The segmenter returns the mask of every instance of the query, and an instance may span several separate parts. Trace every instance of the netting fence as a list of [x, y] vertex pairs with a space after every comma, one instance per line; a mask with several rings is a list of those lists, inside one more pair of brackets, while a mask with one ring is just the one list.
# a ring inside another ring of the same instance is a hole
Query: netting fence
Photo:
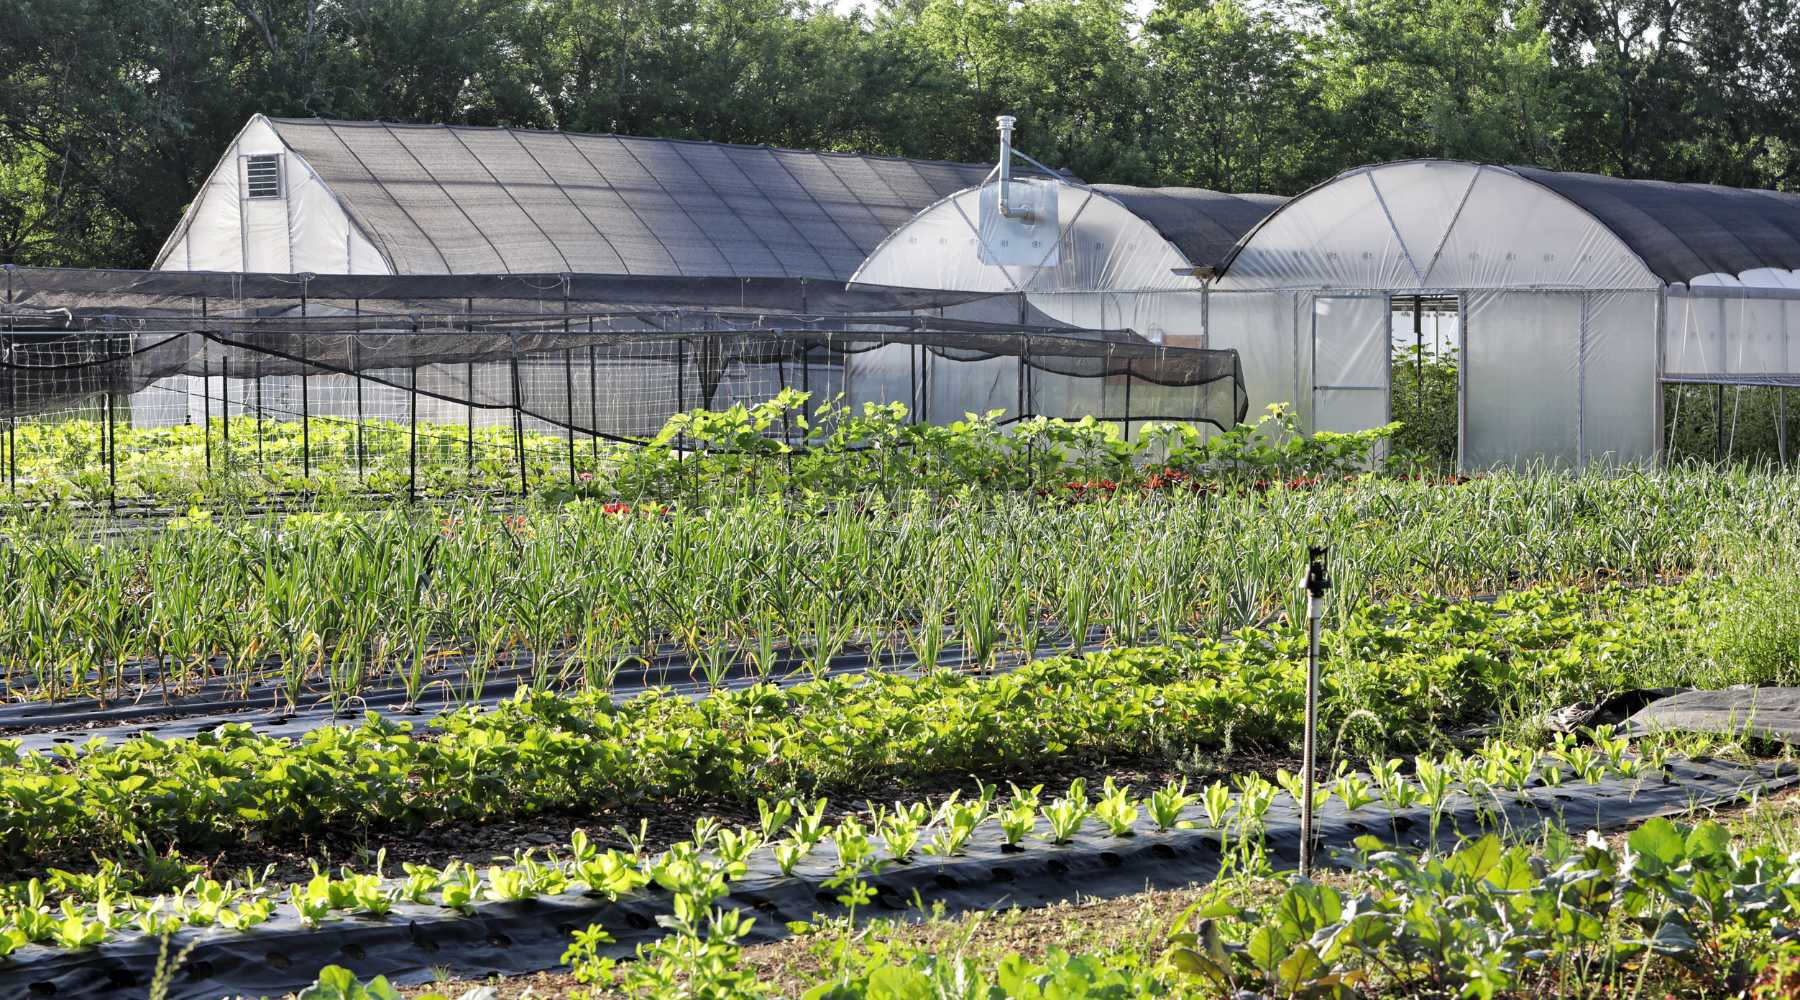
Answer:
[[[675, 413], [762, 403], [788, 388], [849, 405], [898, 402], [917, 420], [954, 420], [969, 410], [1002, 409], [1005, 418], [1094, 416], [1130, 428], [1146, 420], [1178, 420], [1229, 428], [1247, 407], [1236, 352], [1161, 346], [1127, 331], [1080, 329], [1048, 319], [1019, 297], [871, 287], [779, 279], [639, 279], [577, 275], [428, 277], [288, 276], [10, 269], [0, 339], [0, 414], [5, 421], [1, 464], [9, 491], [52, 491], [110, 503], [168, 495], [173, 484], [252, 478], [272, 492], [306, 493], [328, 486], [409, 495], [453, 485], [521, 492], [591, 478], [616, 447], [647, 444]], [[803, 431], [786, 421], [768, 432], [797, 444]]]

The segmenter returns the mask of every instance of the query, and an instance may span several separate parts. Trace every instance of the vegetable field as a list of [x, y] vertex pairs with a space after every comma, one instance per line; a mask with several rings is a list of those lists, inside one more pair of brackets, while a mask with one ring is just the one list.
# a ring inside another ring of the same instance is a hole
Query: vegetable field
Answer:
[[[133, 497], [170, 510], [155, 518], [108, 514], [78, 425], [20, 447], [29, 485], [0, 509], [0, 995], [410, 997], [494, 989], [502, 996], [799, 997], [1790, 995], [1800, 960], [1793, 825], [1800, 777], [1786, 745], [1746, 728], [1645, 731], [1625, 719], [1660, 689], [1800, 684], [1800, 483], [1772, 471], [1703, 467], [1571, 475], [1539, 470], [1451, 479], [1367, 468], [1389, 430], [1295, 442], [1283, 412], [1227, 435], [1077, 422], [910, 424], [904, 410], [840, 412], [788, 393], [765, 406], [679, 415], [648, 448], [528, 438], [557, 488], [511, 497], [512, 466], [425, 482], [400, 479], [386, 445], [314, 436], [302, 481], [217, 469], [223, 424], [116, 441]], [[1324, 617], [1317, 841], [1325, 868], [1297, 876], [1307, 638], [1298, 576], [1309, 545], [1330, 545], [1334, 583]], [[1006, 938], [1010, 908], [1084, 904], [1130, 898], [1155, 920]], [[517, 446], [443, 430], [449, 457]], [[265, 469], [293, 442], [261, 427]], [[259, 440], [234, 421], [231, 449]]]

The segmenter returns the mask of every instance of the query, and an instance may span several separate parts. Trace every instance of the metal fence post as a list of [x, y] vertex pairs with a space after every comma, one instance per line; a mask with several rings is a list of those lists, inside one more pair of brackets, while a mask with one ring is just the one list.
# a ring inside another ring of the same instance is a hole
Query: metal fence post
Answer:
[[528, 463], [525, 451], [525, 439], [523, 429], [522, 396], [518, 352], [517, 334], [513, 334], [511, 340], [510, 364], [512, 391], [512, 406], [515, 449], [519, 464], [520, 486], [520, 497], [525, 498], [528, 494]]
[[104, 415], [106, 424], [104, 430], [108, 463], [109, 499], [109, 509], [116, 514], [118, 497], [117, 486], [117, 449], [116, 426], [114, 420], [114, 394], [109, 388], [104, 397]]
[[472, 483], [474, 476], [474, 419], [475, 407], [473, 401], [475, 397], [474, 390], [474, 369], [473, 362], [465, 362], [465, 377], [467, 392], [467, 402], [465, 402], [465, 471], [466, 479]]
[[353, 302], [353, 331], [349, 343], [349, 358], [355, 394], [356, 426], [354, 443], [357, 474], [359, 483], [365, 482], [365, 423], [363, 378], [361, 374], [359, 337], [360, 331], [360, 297]]
[[16, 492], [17, 464], [16, 412], [17, 408], [16, 381], [17, 376], [13, 358], [14, 346], [13, 329], [14, 279], [15, 265], [9, 264], [5, 266], [6, 276], [6, 334], [0, 356], [0, 362], [4, 362], [7, 372], [7, 419], [6, 436], [7, 472], [10, 491]]
[[[576, 482], [574, 427], [575, 419], [574, 389], [572, 375], [572, 353], [570, 349], [564, 348], [565, 400], [567, 410], [566, 425], [567, 457], [569, 482], [572, 488]], [[567, 321], [565, 318], [565, 335]]]
[[[594, 344], [587, 345], [587, 433], [587, 438], [594, 448], [594, 469], [599, 472], [599, 374], [594, 369]], [[594, 336], [594, 312], [587, 315], [587, 335]]]
[[[310, 480], [311, 471], [310, 452], [310, 416], [309, 383], [306, 359], [306, 348], [302, 346], [301, 355], [300, 387], [302, 414], [302, 438], [303, 480]], [[301, 345], [309, 344], [307, 328], [304, 322], [308, 312], [308, 291], [303, 279], [301, 305], [301, 317], [303, 322], [300, 340]]]
[[210, 428], [211, 418], [210, 393], [210, 344], [203, 339], [202, 372], [203, 432], [203, 447], [205, 466], [209, 479], [213, 470], [211, 438]]
[[262, 372], [262, 365], [259, 361], [256, 367], [255, 384], [255, 434], [258, 470], [258, 474], [266, 476], [264, 469], [264, 447], [263, 443], [264, 431], [263, 425], [264, 417], [264, 380]]
[[222, 408], [222, 462], [225, 472], [229, 475], [231, 462], [230, 443], [231, 415], [229, 411], [229, 351], [222, 356], [221, 386]]
[[411, 376], [409, 384], [409, 462], [408, 497], [410, 503], [417, 500], [418, 431], [417, 413], [418, 407], [417, 380], [418, 376], [418, 367], [415, 363], [411, 369]]

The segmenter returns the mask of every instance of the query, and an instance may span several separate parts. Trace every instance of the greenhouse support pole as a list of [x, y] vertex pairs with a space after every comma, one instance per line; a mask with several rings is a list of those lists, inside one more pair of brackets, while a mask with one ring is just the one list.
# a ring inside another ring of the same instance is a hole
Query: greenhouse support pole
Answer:
[[1319, 647], [1320, 625], [1325, 609], [1325, 594], [1332, 587], [1327, 568], [1328, 547], [1309, 545], [1308, 564], [1304, 585], [1308, 598], [1308, 665], [1303, 738], [1300, 865], [1300, 875], [1309, 878], [1313, 865], [1313, 818], [1316, 738], [1319, 680]]

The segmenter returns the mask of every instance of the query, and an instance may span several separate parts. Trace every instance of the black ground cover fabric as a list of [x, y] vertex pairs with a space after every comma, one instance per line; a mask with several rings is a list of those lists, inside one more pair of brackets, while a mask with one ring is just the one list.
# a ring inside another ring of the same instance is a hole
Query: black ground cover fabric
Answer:
[[1800, 746], [1800, 688], [1743, 686], [1720, 690], [1698, 690], [1682, 692], [1655, 701], [1635, 713], [1626, 723], [1626, 731], [1634, 735], [1673, 730], [1733, 735], [1748, 735]]
[[[244, 934], [213, 930], [182, 932], [169, 945], [171, 954], [195, 942], [168, 995], [174, 1000], [239, 995], [277, 995], [309, 984], [323, 965], [341, 964], [366, 977], [381, 973], [401, 983], [426, 983], [441, 969], [464, 977], [532, 972], [556, 967], [574, 930], [599, 922], [618, 940], [608, 951], [621, 958], [661, 933], [655, 918], [670, 906], [666, 892], [644, 891], [615, 902], [573, 893], [528, 903], [483, 905], [470, 917], [433, 907], [401, 906], [385, 920], [342, 919], [311, 930], [286, 917]], [[1141, 820], [1134, 835], [1120, 838], [1090, 831], [1064, 847], [1032, 841], [1022, 851], [1007, 850], [994, 828], [985, 825], [964, 856], [891, 866], [871, 880], [878, 892], [872, 915], [918, 915], [910, 903], [942, 901], [949, 912], [1038, 905], [1082, 897], [1114, 897], [1153, 888], [1177, 888], [1213, 879], [1222, 866], [1217, 832], [1200, 829], [1155, 833]], [[1674, 763], [1669, 776], [1534, 788], [1526, 795], [1505, 794], [1484, 804], [1456, 795], [1440, 816], [1440, 843], [1491, 829], [1528, 837], [1551, 821], [1575, 830], [1617, 831], [1649, 818], [1729, 802], [1793, 785], [1800, 773], [1790, 764], [1744, 765], [1700, 760]], [[0, 997], [141, 998], [156, 965], [159, 942], [129, 935], [86, 953], [66, 953], [33, 946], [0, 961]], [[764, 853], [726, 901], [757, 918], [752, 940], [773, 940], [785, 933], [785, 922], [839, 910], [822, 881], [830, 875], [831, 848], [823, 843], [792, 877], [782, 877]], [[1416, 808], [1393, 815], [1377, 804], [1349, 815], [1335, 799], [1318, 814], [1317, 842], [1327, 850], [1346, 850], [1365, 833], [1404, 847], [1423, 847], [1428, 836], [1429, 812]], [[1266, 847], [1277, 869], [1292, 869], [1300, 843], [1296, 810], [1284, 797], [1267, 815]]]

